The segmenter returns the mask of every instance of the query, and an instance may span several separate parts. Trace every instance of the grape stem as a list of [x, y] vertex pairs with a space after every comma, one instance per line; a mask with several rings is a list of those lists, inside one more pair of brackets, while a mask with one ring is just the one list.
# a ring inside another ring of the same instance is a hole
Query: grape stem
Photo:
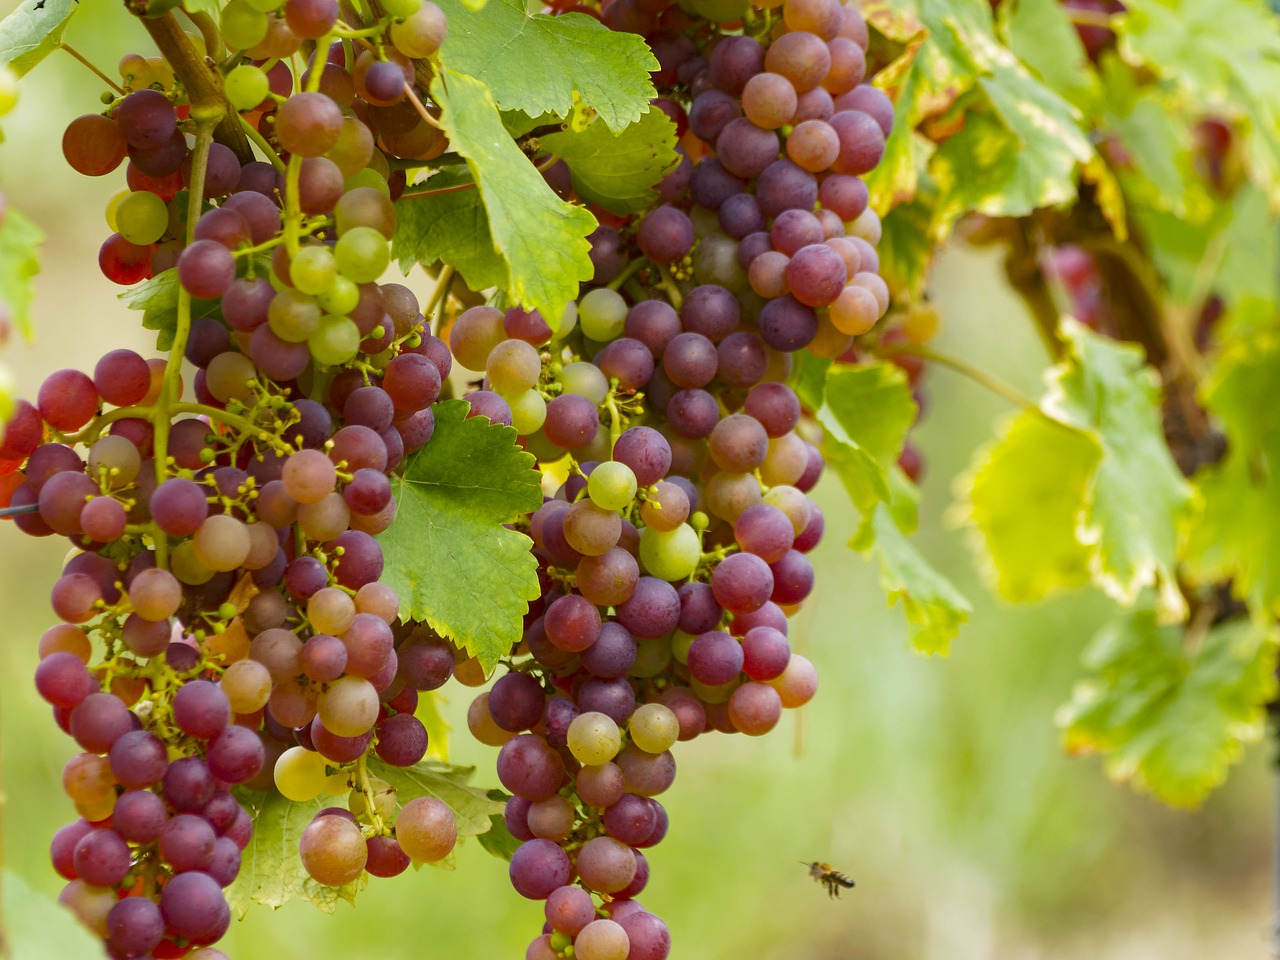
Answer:
[[366, 758], [367, 754], [362, 754], [357, 761], [357, 775], [361, 792], [365, 800], [366, 810], [376, 833], [381, 833], [384, 827], [382, 819], [375, 804], [373, 788], [369, 780]]
[[284, 163], [260, 132], [242, 115], [238, 115], [240, 124], [248, 138], [257, 146], [278, 173], [284, 173], [286, 169]]
[[682, 308], [683, 297], [668, 268], [664, 265], [657, 264], [660, 280], [660, 285], [666, 294], [673, 308], [678, 312]]
[[900, 354], [914, 355], [929, 361], [949, 368], [986, 388], [1014, 405], [1029, 410], [1039, 410], [1038, 403], [1011, 385], [989, 373], [957, 357], [918, 345], [906, 344], [888, 346], [882, 344], [877, 354], [887, 358]]
[[459, 192], [475, 188], [477, 184], [474, 180], [469, 182], [435, 189], [403, 194], [400, 199], [405, 200], [452, 193]]
[[648, 262], [645, 258], [637, 257], [616, 277], [607, 285], [607, 288], [616, 292]]
[[[204, 404], [189, 402], [180, 402], [172, 404], [171, 414], [188, 413], [205, 416], [211, 420], [236, 429], [261, 441], [266, 442], [272, 438], [270, 432], [246, 418]], [[270, 445], [283, 452], [292, 453], [294, 449], [283, 441], [278, 441]]]
[[[299, 188], [302, 157], [295, 153], [290, 156], [286, 170], [285, 223], [285, 242], [290, 259], [299, 253], [302, 215], [300, 204]], [[304, 92], [311, 93], [318, 92], [327, 62], [327, 57], [316, 56], [316, 66], [308, 74]], [[316, 51], [326, 51], [334, 33], [330, 32], [316, 42]]]
[[64, 42], [60, 42], [58, 46], [87, 68], [117, 93], [123, 96], [125, 93], [124, 89], [112, 80], [81, 54], [68, 44]]
[[[153, 423], [156, 479], [158, 485], [166, 480], [168, 471], [168, 443], [173, 407], [178, 400], [181, 366], [191, 326], [191, 294], [179, 283], [175, 336], [165, 368], [163, 382], [155, 406]], [[193, 113], [196, 123], [196, 141], [192, 154], [186, 230], [186, 244], [193, 243], [195, 229], [203, 208], [205, 180], [209, 153], [218, 119], [208, 114], [197, 116]], [[155, 539], [157, 567], [167, 569], [168, 539], [158, 535]]]
[[456, 268], [452, 265], [445, 265], [438, 276], [436, 284], [430, 298], [423, 308], [422, 313], [429, 329], [432, 323], [431, 316], [438, 306], [442, 305], [446, 300], [449, 288], [456, 273]]

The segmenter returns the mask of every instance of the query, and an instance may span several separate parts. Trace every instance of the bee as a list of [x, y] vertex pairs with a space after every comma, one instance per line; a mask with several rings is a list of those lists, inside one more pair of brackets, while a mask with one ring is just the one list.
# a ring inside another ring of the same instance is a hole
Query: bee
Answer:
[[834, 869], [828, 864], [820, 862], [813, 862], [808, 864], [810, 876], [823, 885], [827, 890], [831, 898], [838, 898], [840, 888], [852, 889], [856, 883], [847, 875]]

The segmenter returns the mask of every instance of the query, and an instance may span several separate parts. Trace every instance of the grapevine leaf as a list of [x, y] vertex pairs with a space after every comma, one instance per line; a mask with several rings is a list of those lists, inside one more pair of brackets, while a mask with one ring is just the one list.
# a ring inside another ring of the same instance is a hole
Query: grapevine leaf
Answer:
[[220, 5], [218, 0], [182, 0], [182, 6], [185, 11], [189, 13], [203, 13], [211, 17], [216, 21], [220, 15]]
[[882, 220], [882, 235], [876, 249], [880, 257], [880, 272], [890, 289], [893, 299], [914, 300], [922, 297], [929, 269], [937, 249], [929, 234], [937, 192], [925, 186], [912, 201], [895, 206]]
[[1002, 33], [1010, 50], [1051, 88], [1079, 108], [1086, 109], [1099, 92], [1096, 74], [1090, 69], [1080, 38], [1067, 16], [1067, 8], [1054, 0], [1015, 0], [1001, 4], [999, 11], [999, 20]]
[[399, 593], [403, 618], [428, 622], [438, 633], [455, 641], [490, 669], [520, 641], [526, 604], [540, 595], [535, 561], [526, 536], [502, 525], [538, 508], [543, 498], [533, 456], [516, 448], [514, 428], [490, 425], [486, 418], [463, 419], [470, 405], [457, 399], [435, 405], [436, 431], [428, 444], [407, 459], [402, 475], [391, 480], [399, 511], [392, 525], [379, 536], [385, 559], [385, 580]]
[[[177, 330], [178, 299], [179, 285], [175, 268], [171, 268], [120, 294], [119, 298], [131, 309], [143, 311], [143, 328], [157, 331], [157, 350], [162, 353], [166, 352], [172, 347]], [[220, 317], [219, 300], [193, 300], [191, 308], [192, 320], [207, 317]]]
[[1233, 579], [1233, 588], [1260, 608], [1280, 612], [1280, 329], [1275, 326], [1273, 305], [1255, 302], [1248, 309], [1271, 321], [1271, 328], [1261, 326], [1248, 335], [1224, 336], [1221, 355], [1203, 390], [1206, 407], [1224, 426], [1228, 440], [1226, 458], [1198, 474], [1195, 479], [1203, 504], [1203, 513], [1191, 528], [1187, 552], [1189, 564], [1207, 579]]
[[0, 305], [7, 310], [14, 324], [29, 343], [33, 336], [30, 309], [34, 294], [32, 280], [39, 270], [36, 248], [45, 240], [43, 232], [19, 211], [11, 209], [5, 212], [0, 229]]
[[618, 133], [650, 109], [648, 104], [656, 94], [649, 74], [659, 66], [640, 35], [610, 31], [597, 19], [579, 13], [554, 17], [527, 13], [523, 0], [490, 0], [481, 11], [472, 11], [460, 0], [440, 0], [449, 22], [448, 34], [439, 54], [445, 72], [456, 72], [482, 78], [492, 91], [492, 99], [502, 110], [518, 110], [535, 117], [549, 112], [564, 118], [575, 108], [575, 95], [596, 112], [611, 130]]
[[1021, 413], [1007, 422], [1000, 438], [979, 451], [965, 481], [967, 520], [973, 524], [989, 576], [1000, 596], [1014, 602], [1034, 602], [1058, 591], [1082, 586], [1089, 581], [1089, 549], [1078, 540], [1078, 527], [1084, 513], [1087, 489], [1103, 453], [1095, 437], [1053, 421], [1034, 410]]
[[253, 903], [278, 908], [293, 899], [305, 900], [326, 913], [334, 913], [339, 899], [353, 903], [362, 882], [355, 881], [339, 888], [319, 884], [308, 875], [300, 860], [299, 849], [301, 834], [319, 811], [330, 804], [331, 798], [323, 796], [305, 803], [290, 801], [274, 791], [262, 793], [238, 790], [237, 796], [253, 818], [254, 828], [249, 844], [242, 853], [241, 870], [236, 880], [226, 891], [227, 900], [234, 912], [242, 918]]
[[1239, 759], [1244, 745], [1260, 739], [1265, 729], [1265, 704], [1275, 696], [1276, 636], [1273, 629], [1237, 619], [1210, 630], [1194, 649], [1188, 649], [1181, 626], [1160, 626], [1155, 609], [1148, 605], [1129, 611], [1099, 631], [1083, 657], [1090, 675], [1076, 685], [1070, 701], [1057, 714], [1067, 751], [1079, 755], [1102, 753], [1108, 774], [1117, 781], [1128, 782], [1174, 806], [1193, 807], [1225, 779], [1228, 767]]
[[[595, 218], [583, 208], [560, 200], [507, 134], [488, 88], [481, 81], [442, 67], [432, 84], [432, 94], [442, 111], [440, 120], [454, 150], [467, 160], [487, 212], [489, 230], [495, 247], [505, 260], [510, 274], [503, 288], [520, 306], [539, 309], [544, 317], [561, 317], [568, 302], [576, 296], [580, 282], [590, 279], [592, 272], [587, 236], [596, 228]], [[504, 6], [505, 0], [486, 5], [486, 11]]]
[[1043, 411], [1067, 425], [1093, 435], [1101, 445], [1102, 456], [1091, 483], [1078, 538], [1092, 548], [1090, 565], [1096, 583], [1117, 601], [1131, 606], [1145, 586], [1158, 587], [1162, 615], [1180, 618], [1185, 612], [1184, 601], [1175, 583], [1174, 558], [1178, 526], [1191, 504], [1191, 491], [1173, 461], [1163, 436], [1158, 375], [1143, 363], [1142, 348], [1099, 336], [1068, 317], [1059, 330], [1068, 348], [1067, 358], [1050, 372], [1048, 392], [1042, 402]]
[[968, 620], [972, 609], [968, 601], [948, 580], [925, 561], [900, 530], [888, 506], [884, 504], [877, 504], [871, 522], [880, 559], [881, 583], [891, 605], [900, 599], [911, 628], [911, 641], [918, 652], [929, 655], [945, 655], [960, 625]]
[[[454, 266], [473, 291], [507, 285], [509, 274], [506, 265], [494, 245], [487, 216], [478, 189], [472, 188], [457, 191], [403, 199], [396, 203], [397, 224], [392, 243], [392, 253], [405, 273], [415, 264], [429, 265], [441, 261]], [[426, 181], [426, 189], [445, 189], [472, 181], [470, 176], [441, 173]]]
[[1280, 203], [1280, 19], [1259, 1], [1222, 3], [1217, 0], [1136, 0], [1126, 3], [1126, 13], [1116, 19], [1121, 53], [1130, 64], [1147, 68], [1160, 77], [1175, 82], [1184, 93], [1211, 106], [1222, 115], [1241, 118], [1244, 129], [1244, 160], [1253, 180], [1264, 188], [1273, 205]]
[[492, 826], [490, 830], [480, 835], [478, 839], [482, 847], [488, 852], [499, 859], [510, 861], [516, 850], [522, 844], [510, 833], [503, 816], [495, 814], [490, 817]]
[[545, 136], [539, 139], [543, 148], [563, 160], [569, 168], [575, 192], [584, 201], [597, 204], [617, 214], [640, 213], [652, 206], [657, 198], [655, 186], [677, 163], [675, 125], [662, 111], [652, 110], [616, 135], [599, 118], [582, 132], [570, 130]]
[[459, 838], [481, 835], [491, 829], [490, 815], [501, 814], [504, 805], [490, 799], [486, 791], [467, 784], [474, 772], [474, 767], [455, 767], [427, 760], [412, 767], [397, 767], [371, 757], [367, 762], [370, 774], [386, 781], [394, 791], [397, 804], [401, 807], [417, 797], [432, 797], [445, 803], [454, 814]]
[[51, 897], [32, 888], [20, 874], [6, 867], [0, 876], [0, 911], [5, 919], [3, 942], [9, 958], [39, 958], [43, 960], [64, 960], [92, 956], [102, 949], [101, 944], [81, 923], [68, 922], [68, 911]]
[[19, 77], [26, 74], [60, 45], [62, 35], [70, 19], [80, 6], [77, 0], [22, 0], [19, 6], [0, 22], [0, 65], [8, 65]]
[[817, 357], [807, 351], [801, 350], [792, 354], [793, 366], [788, 382], [797, 395], [804, 408], [810, 411], [817, 411], [822, 407], [825, 397], [826, 381], [833, 362], [829, 359]]

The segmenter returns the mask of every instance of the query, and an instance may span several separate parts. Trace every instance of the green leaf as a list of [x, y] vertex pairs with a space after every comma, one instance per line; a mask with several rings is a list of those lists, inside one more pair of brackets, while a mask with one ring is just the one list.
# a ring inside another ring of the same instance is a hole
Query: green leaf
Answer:
[[0, 877], [0, 912], [6, 919], [2, 939], [8, 960], [80, 960], [101, 953], [103, 943], [76, 920], [70, 912], [55, 900], [32, 888], [23, 877], [12, 869], [6, 867]]
[[[415, 264], [431, 265], [439, 260], [454, 266], [471, 289], [477, 291], [504, 286], [509, 282], [509, 272], [505, 262], [494, 246], [487, 215], [478, 189], [472, 188], [453, 192], [403, 199], [396, 203], [397, 223], [392, 242], [392, 254], [405, 274]], [[425, 182], [425, 189], [444, 189], [473, 181], [469, 174], [440, 173]]]
[[1098, 94], [1098, 79], [1090, 66], [1078, 34], [1067, 17], [1067, 8], [1055, 0], [1013, 0], [1000, 5], [999, 13], [1000, 27], [1009, 49], [1054, 90], [1076, 106], [1084, 109]]
[[[119, 298], [131, 309], [143, 311], [143, 327], [157, 332], [157, 350], [162, 353], [167, 352], [172, 346], [176, 335], [179, 285], [175, 268], [171, 268], [119, 294]], [[220, 317], [220, 300], [192, 300], [192, 320], [205, 317]]]
[[1068, 350], [1065, 360], [1049, 373], [1049, 389], [1041, 405], [1046, 414], [1097, 439], [1103, 453], [1089, 490], [1078, 539], [1092, 547], [1091, 566], [1095, 582], [1118, 602], [1131, 606], [1145, 587], [1159, 590], [1161, 614], [1177, 619], [1185, 615], [1185, 602], [1176, 585], [1174, 553], [1178, 526], [1191, 507], [1191, 490], [1173, 462], [1163, 435], [1158, 374], [1144, 364], [1141, 347], [1098, 336], [1068, 317], [1059, 330]]
[[534, 458], [515, 446], [515, 429], [490, 425], [486, 418], [463, 419], [470, 405], [458, 399], [435, 405], [436, 430], [430, 443], [407, 459], [401, 476], [391, 478], [399, 512], [390, 528], [379, 536], [385, 559], [385, 580], [400, 594], [402, 618], [428, 622], [439, 634], [458, 643], [490, 669], [520, 641], [527, 603], [541, 595], [528, 537], [502, 526], [538, 508], [543, 500]]
[[7, 308], [14, 324], [28, 342], [33, 338], [30, 307], [34, 296], [32, 280], [39, 270], [37, 247], [45, 241], [44, 232], [17, 210], [9, 209], [4, 214], [3, 222], [0, 226], [0, 304]]
[[[593, 276], [587, 237], [596, 227], [596, 219], [583, 208], [560, 200], [507, 134], [489, 90], [481, 81], [442, 67], [432, 84], [432, 94], [442, 111], [440, 121], [454, 150], [466, 159], [480, 190], [494, 246], [505, 259], [510, 274], [502, 288], [522, 306], [539, 309], [545, 318], [560, 318], [568, 302], [576, 297], [579, 285]], [[496, 0], [486, 6], [486, 12], [505, 5], [505, 0]]]
[[893, 208], [882, 220], [882, 237], [876, 248], [880, 258], [880, 272], [889, 287], [894, 300], [916, 300], [923, 296], [928, 273], [938, 247], [931, 237], [930, 231], [937, 191], [929, 184], [924, 184], [916, 198]]
[[[1233, 579], [1233, 590], [1259, 608], [1280, 614], [1280, 328], [1276, 325], [1274, 305], [1254, 302], [1246, 310], [1270, 321], [1270, 327], [1260, 326], [1247, 335], [1224, 336], [1222, 352], [1203, 388], [1202, 400], [1227, 433], [1227, 453], [1221, 462], [1200, 472], [1194, 478], [1204, 509], [1190, 529], [1187, 550], [1188, 564], [1205, 580]], [[1232, 326], [1238, 328], [1241, 319], [1239, 311], [1231, 316]]]
[[817, 411], [822, 407], [825, 397], [826, 383], [833, 361], [829, 359], [819, 358], [803, 349], [792, 354], [793, 362], [792, 370], [787, 382], [796, 393], [803, 407], [810, 411]]
[[617, 214], [641, 213], [656, 203], [656, 184], [677, 165], [675, 125], [663, 112], [654, 109], [616, 135], [603, 122], [598, 119], [581, 132], [568, 130], [539, 138], [542, 147], [564, 161], [569, 168], [575, 192], [584, 201], [597, 204]]
[[23, 0], [20, 4], [0, 22], [0, 65], [8, 65], [19, 77], [26, 74], [60, 45], [61, 37], [71, 17], [79, 8], [78, 0]]
[[1030, 602], [1089, 583], [1090, 550], [1077, 536], [1084, 515], [1087, 491], [1103, 452], [1093, 435], [1073, 429], [1030, 410], [1008, 420], [998, 439], [977, 452], [969, 474], [961, 480], [966, 498], [963, 508], [965, 519], [973, 525], [989, 577], [1001, 597], [1012, 602]]
[[459, 838], [482, 835], [491, 829], [491, 815], [502, 813], [503, 805], [491, 799], [485, 790], [467, 784], [474, 773], [474, 767], [455, 767], [427, 760], [412, 767], [396, 767], [375, 758], [367, 760], [370, 774], [387, 782], [394, 791], [398, 805], [402, 807], [411, 800], [426, 796], [440, 800], [450, 808], [456, 820]]
[[1280, 19], [1259, 0], [1134, 0], [1125, 4], [1127, 12], [1117, 20], [1121, 52], [1125, 59], [1177, 84], [1184, 99], [1194, 98], [1224, 116], [1241, 118], [1245, 129], [1244, 159], [1253, 181], [1263, 187], [1273, 205], [1280, 203]]
[[1068, 751], [1077, 754], [1102, 753], [1109, 776], [1179, 807], [1195, 807], [1226, 778], [1228, 767], [1240, 758], [1245, 744], [1259, 740], [1265, 729], [1266, 703], [1276, 696], [1276, 631], [1245, 621], [1233, 621], [1215, 628], [1189, 649], [1182, 627], [1159, 625], [1154, 607], [1146, 606], [1129, 612], [1102, 629], [1089, 646], [1084, 659], [1091, 675], [1077, 684], [1071, 699], [1058, 713]]
[[219, 0], [182, 0], [182, 6], [185, 11], [189, 13], [204, 13], [210, 16], [217, 22], [220, 15], [220, 5]]
[[618, 132], [641, 117], [656, 94], [649, 75], [660, 66], [640, 35], [611, 31], [594, 17], [573, 13], [555, 17], [527, 13], [524, 0], [490, 0], [481, 11], [471, 11], [459, 0], [440, 0], [450, 26], [439, 56], [444, 69], [483, 79], [492, 92], [494, 102], [503, 110], [519, 110], [533, 117], [549, 113], [565, 118], [575, 106], [575, 96], [599, 114], [611, 130]]
[[295, 898], [310, 902], [325, 913], [334, 913], [340, 899], [352, 903], [363, 882], [358, 880], [339, 888], [319, 884], [308, 875], [300, 860], [299, 849], [301, 834], [319, 811], [332, 804], [334, 798], [322, 796], [305, 803], [292, 802], [274, 791], [264, 793], [236, 790], [238, 798], [254, 819], [253, 836], [242, 854], [241, 870], [236, 880], [225, 892], [232, 910], [242, 918], [253, 903], [278, 908]]
[[968, 601], [947, 579], [924, 560], [899, 529], [888, 506], [880, 504], [875, 507], [871, 522], [880, 559], [880, 582], [888, 597], [890, 605], [900, 600], [911, 628], [911, 641], [918, 653], [945, 655], [960, 625], [967, 621], [972, 609]]

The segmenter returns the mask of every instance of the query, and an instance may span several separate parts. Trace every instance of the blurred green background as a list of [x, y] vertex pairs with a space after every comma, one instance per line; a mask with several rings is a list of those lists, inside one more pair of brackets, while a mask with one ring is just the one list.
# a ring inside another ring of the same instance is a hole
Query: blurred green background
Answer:
[[[1070, 691], [1081, 650], [1110, 607], [1099, 595], [1079, 594], [1029, 610], [997, 604], [981, 584], [963, 533], [945, 524], [952, 479], [1006, 411], [1005, 403], [943, 369], [928, 374], [929, 412], [914, 439], [928, 458], [919, 548], [972, 598], [976, 610], [946, 659], [926, 660], [908, 651], [900, 611], [886, 609], [874, 569], [842, 545], [854, 521], [838, 483], [826, 479], [815, 494], [828, 517], [828, 539], [816, 551], [819, 586], [792, 630], [796, 644], [819, 665], [823, 682], [817, 699], [764, 740], [710, 736], [680, 747], [678, 783], [666, 796], [672, 831], [650, 857], [654, 878], [641, 899], [672, 926], [676, 956], [688, 960], [990, 960], [1260, 958], [1267, 955], [1272, 788], [1266, 747], [1255, 747], [1201, 813], [1177, 813], [1106, 783], [1096, 762], [1066, 759], [1051, 716]], [[25, 80], [22, 103], [4, 122], [0, 190], [48, 233], [37, 288], [35, 346], [13, 345], [2, 357], [25, 396], [33, 396], [44, 374], [64, 366], [89, 370], [102, 352], [123, 345], [151, 354], [155, 344], [96, 268], [96, 252], [107, 231], [103, 211], [124, 173], [89, 181], [66, 168], [57, 145], [70, 118], [97, 109], [101, 82], [61, 52]], [[302, 904], [253, 913], [220, 944], [235, 960], [319, 960], [336, 956], [517, 958], [542, 925], [541, 910], [510, 891], [503, 864], [471, 842], [461, 849], [455, 874], [429, 869], [370, 884], [354, 910], [344, 904], [330, 917]], [[63, 540], [30, 540], [0, 525], [0, 746], [3, 752], [3, 863], [39, 895], [55, 896], [61, 884], [46, 860], [48, 838], [75, 815], [59, 784], [61, 766], [74, 750], [32, 688], [37, 638], [51, 620], [45, 598], [67, 547]], [[933, 279], [946, 324], [937, 344], [1035, 393], [1045, 354], [1001, 277], [997, 255], [958, 248], [944, 254]], [[87, 0], [65, 39], [109, 74], [123, 52], [154, 53], [144, 35], [110, 0]], [[75, 957], [24, 904], [6, 923], [17, 960]], [[469, 697], [456, 685], [450, 692], [454, 761], [477, 764], [479, 782], [493, 783], [493, 751], [469, 741], [462, 718]], [[832, 903], [799, 862], [825, 860], [855, 877], [858, 888]], [[421, 294], [425, 277], [407, 281]]]

